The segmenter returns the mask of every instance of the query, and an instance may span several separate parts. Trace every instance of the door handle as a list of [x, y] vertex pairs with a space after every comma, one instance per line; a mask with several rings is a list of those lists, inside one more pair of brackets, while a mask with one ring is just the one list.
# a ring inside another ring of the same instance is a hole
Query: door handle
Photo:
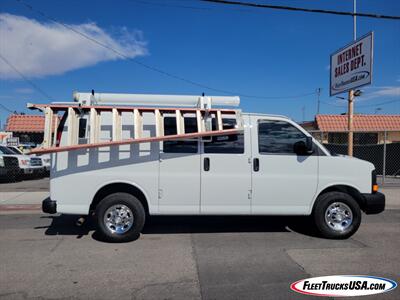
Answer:
[[253, 161], [253, 168], [254, 172], [258, 172], [259, 170], [259, 160], [258, 158], [254, 158]]
[[210, 160], [207, 156], [205, 159], [204, 157], [204, 171], [209, 171], [210, 167]]

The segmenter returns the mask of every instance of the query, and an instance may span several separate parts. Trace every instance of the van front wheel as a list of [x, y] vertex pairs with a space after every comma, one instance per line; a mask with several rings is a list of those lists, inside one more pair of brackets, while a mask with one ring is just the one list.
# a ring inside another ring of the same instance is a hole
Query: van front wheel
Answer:
[[102, 239], [109, 242], [126, 242], [134, 240], [138, 238], [145, 222], [145, 212], [143, 206], [139, 200], [131, 194], [125, 193], [115, 193], [107, 196], [102, 200], [101, 200], [96, 209], [97, 227]]
[[328, 192], [318, 197], [317, 201], [314, 207], [313, 216], [317, 228], [323, 237], [334, 239], [345, 239], [353, 235], [359, 228], [361, 221], [361, 211], [357, 202], [348, 194], [340, 192]]

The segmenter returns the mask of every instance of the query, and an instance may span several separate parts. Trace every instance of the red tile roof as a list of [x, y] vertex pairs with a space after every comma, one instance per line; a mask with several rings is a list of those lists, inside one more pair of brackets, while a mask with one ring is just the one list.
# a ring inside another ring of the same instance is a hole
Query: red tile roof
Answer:
[[315, 129], [315, 121], [306, 121], [298, 124], [304, 128], [309, 129]]
[[[400, 115], [353, 115], [353, 127], [355, 131], [396, 131], [400, 131]], [[316, 124], [319, 130], [324, 131], [330, 131], [334, 132], [341, 131], [347, 131], [347, 115], [316, 115]]]
[[[7, 122], [6, 127], [6, 131], [17, 132], [39, 133], [44, 132], [44, 124], [45, 120], [44, 116], [34, 115], [18, 115], [14, 114], [9, 116]], [[54, 117], [54, 122], [55, 122], [56, 119]], [[55, 124], [53, 123], [53, 128]]]

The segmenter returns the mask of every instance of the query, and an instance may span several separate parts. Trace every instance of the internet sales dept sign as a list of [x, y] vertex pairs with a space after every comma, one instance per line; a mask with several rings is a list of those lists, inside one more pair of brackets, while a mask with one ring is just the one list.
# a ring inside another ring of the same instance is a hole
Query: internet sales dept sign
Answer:
[[294, 291], [303, 294], [317, 296], [338, 297], [361, 296], [377, 294], [383, 293], [391, 291], [397, 287], [397, 283], [393, 280], [374, 276], [354, 275], [338, 275], [336, 276], [327, 276], [310, 278], [297, 281], [291, 284], [290, 288]]
[[362, 86], [372, 83], [373, 48], [373, 33], [372, 31], [349, 45], [339, 50], [331, 55], [330, 68], [330, 96], [332, 96]]

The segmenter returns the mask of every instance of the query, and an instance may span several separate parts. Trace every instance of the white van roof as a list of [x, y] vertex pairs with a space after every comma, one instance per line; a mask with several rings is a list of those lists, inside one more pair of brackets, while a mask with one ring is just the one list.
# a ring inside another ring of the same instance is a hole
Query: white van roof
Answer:
[[242, 114], [244, 115], [255, 116], [261, 116], [268, 117], [281, 118], [289, 120], [291, 120], [291, 118], [287, 116], [275, 114], [256, 113], [243, 112]]

